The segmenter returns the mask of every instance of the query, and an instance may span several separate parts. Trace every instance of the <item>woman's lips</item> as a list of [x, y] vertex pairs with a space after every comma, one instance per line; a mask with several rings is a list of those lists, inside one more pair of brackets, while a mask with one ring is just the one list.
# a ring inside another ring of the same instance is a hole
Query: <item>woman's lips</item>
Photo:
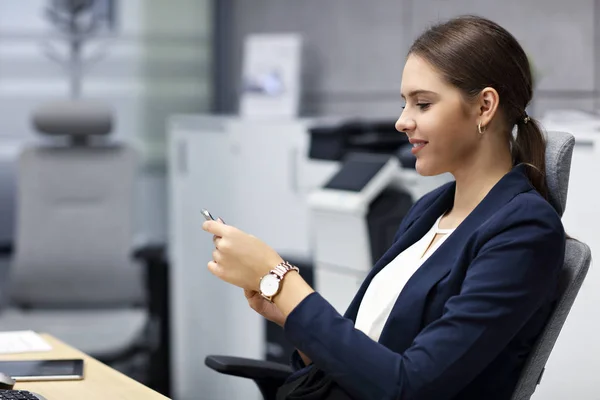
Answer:
[[427, 145], [428, 143], [427, 141], [416, 139], [410, 139], [409, 141], [412, 145], [411, 153], [414, 155]]

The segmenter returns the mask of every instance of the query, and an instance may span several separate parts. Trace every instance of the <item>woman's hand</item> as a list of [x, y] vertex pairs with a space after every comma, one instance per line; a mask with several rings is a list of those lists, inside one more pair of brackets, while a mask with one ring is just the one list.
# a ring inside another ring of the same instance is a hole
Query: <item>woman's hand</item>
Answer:
[[208, 263], [208, 268], [214, 275], [227, 282], [247, 290], [258, 291], [260, 279], [276, 266], [283, 261], [276, 251], [257, 238], [229, 225], [216, 221], [207, 221], [202, 225], [204, 230], [214, 235], [215, 250], [213, 252], [213, 260]]
[[277, 308], [275, 304], [268, 301], [260, 295], [258, 291], [244, 289], [244, 293], [250, 307], [255, 311], [266, 319], [282, 327], [284, 326], [285, 321], [285, 317], [281, 311]]

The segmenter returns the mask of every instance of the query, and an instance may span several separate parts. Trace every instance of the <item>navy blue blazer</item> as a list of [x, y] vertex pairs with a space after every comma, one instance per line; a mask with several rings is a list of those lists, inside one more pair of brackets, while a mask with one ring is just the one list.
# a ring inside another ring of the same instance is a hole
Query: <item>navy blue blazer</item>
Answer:
[[[440, 187], [417, 201], [401, 224], [392, 246], [375, 265], [343, 317], [316, 291], [304, 299], [288, 316], [284, 328], [288, 340], [335, 380], [352, 398], [377, 400], [394, 399], [436, 399], [502, 400], [510, 399], [527, 356], [548, 318], [556, 298], [558, 274], [564, 260], [565, 234], [560, 217], [550, 204], [531, 186], [523, 166], [517, 166], [497, 183], [484, 199], [415, 273], [401, 292], [382, 331], [379, 342], [374, 341], [353, 326], [365, 290], [375, 275], [401, 252], [420, 239], [431, 227], [439, 216], [451, 208], [454, 200], [455, 181]], [[292, 364], [298, 364], [299, 358], [295, 352]]]

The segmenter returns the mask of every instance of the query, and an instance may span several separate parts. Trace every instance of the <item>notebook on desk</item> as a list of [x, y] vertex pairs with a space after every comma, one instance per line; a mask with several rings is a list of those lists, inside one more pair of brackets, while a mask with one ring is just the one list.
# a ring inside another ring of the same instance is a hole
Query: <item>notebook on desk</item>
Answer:
[[0, 354], [9, 354], [33, 352], [43, 352], [52, 350], [52, 346], [45, 341], [40, 335], [32, 331], [9, 331], [1, 332], [0, 330]]

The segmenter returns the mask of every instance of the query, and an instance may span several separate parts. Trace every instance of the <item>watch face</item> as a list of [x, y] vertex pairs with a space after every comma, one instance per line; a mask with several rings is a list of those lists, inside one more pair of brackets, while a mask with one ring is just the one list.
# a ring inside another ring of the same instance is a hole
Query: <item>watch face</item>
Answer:
[[274, 275], [269, 273], [262, 278], [260, 282], [260, 290], [262, 294], [268, 296], [272, 296], [276, 294], [278, 290], [279, 286], [279, 278]]

